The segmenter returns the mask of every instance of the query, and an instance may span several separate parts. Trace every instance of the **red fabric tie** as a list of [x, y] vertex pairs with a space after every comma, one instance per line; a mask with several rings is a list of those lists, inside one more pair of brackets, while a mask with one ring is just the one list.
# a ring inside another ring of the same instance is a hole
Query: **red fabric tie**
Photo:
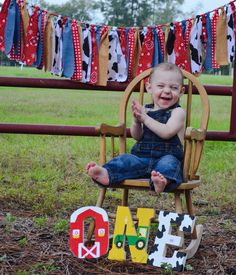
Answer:
[[135, 27], [134, 29], [133, 27], [129, 29], [128, 36], [129, 55], [128, 73], [128, 79], [130, 80], [132, 77], [132, 71], [134, 59], [134, 51], [135, 35]]
[[181, 68], [189, 72], [190, 70], [189, 62], [188, 61], [187, 57], [187, 53], [183, 37], [182, 31], [182, 27], [180, 23], [176, 21], [175, 26], [175, 36], [176, 38], [174, 46], [174, 50], [176, 58], [175, 64]]
[[151, 67], [152, 63], [154, 49], [154, 45], [152, 37], [152, 27], [148, 25], [148, 29], [143, 42], [142, 44], [141, 53], [139, 60], [138, 70], [137, 74], [139, 74], [148, 69]]
[[119, 29], [118, 27], [118, 32], [120, 41], [120, 45], [121, 45], [122, 52], [125, 58], [126, 58], [127, 54], [127, 47], [126, 38], [125, 29], [121, 27]]
[[159, 38], [161, 50], [163, 58], [164, 58], [164, 54], [165, 42], [165, 36], [163, 31], [161, 27], [159, 26], [156, 27], [158, 38]]
[[10, 0], [6, 0], [3, 4], [2, 9], [0, 13], [0, 51], [4, 51], [5, 50], [4, 43], [4, 37], [6, 22], [7, 21], [8, 9], [10, 2]]
[[90, 82], [88, 83], [95, 84], [96, 84], [98, 80], [98, 49], [96, 40], [96, 36], [95, 25], [91, 25], [90, 32], [91, 30], [92, 47], [92, 52], [91, 69]]
[[216, 28], [217, 22], [219, 17], [218, 10], [216, 10], [213, 15], [212, 18], [212, 68], [217, 68], [221, 67], [217, 64], [216, 59], [216, 53], [215, 55], [216, 47]]
[[36, 7], [31, 17], [30, 18], [29, 25], [27, 29], [26, 40], [24, 47], [23, 55], [23, 59], [22, 61], [28, 65], [33, 65], [36, 59], [36, 54], [39, 36], [38, 27], [38, 13], [39, 9], [40, 8]]

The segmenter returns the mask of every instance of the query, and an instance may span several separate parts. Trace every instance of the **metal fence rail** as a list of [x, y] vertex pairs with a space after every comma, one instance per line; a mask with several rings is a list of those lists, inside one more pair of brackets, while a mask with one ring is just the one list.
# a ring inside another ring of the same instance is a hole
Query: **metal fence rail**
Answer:
[[[0, 77], [0, 86], [11, 87], [26, 87], [41, 88], [64, 89], [80, 89], [91, 90], [124, 91], [128, 83], [109, 82], [106, 87], [101, 86], [97, 86], [81, 83], [75, 81], [60, 79], [32, 78], [12, 77]], [[23, 134], [57, 135], [80, 136], [98, 136], [95, 126], [84, 126], [56, 125], [34, 124], [24, 124], [4, 123], [0, 123], [0, 133]], [[227, 96], [231, 96], [232, 98], [231, 110], [230, 125], [229, 131], [209, 131], [208, 130], [206, 140], [229, 141], [236, 141], [236, 76], [234, 71], [234, 79], [232, 87], [226, 86], [206, 85], [205, 87], [208, 95]], [[127, 128], [127, 136], [130, 136], [130, 132]]]

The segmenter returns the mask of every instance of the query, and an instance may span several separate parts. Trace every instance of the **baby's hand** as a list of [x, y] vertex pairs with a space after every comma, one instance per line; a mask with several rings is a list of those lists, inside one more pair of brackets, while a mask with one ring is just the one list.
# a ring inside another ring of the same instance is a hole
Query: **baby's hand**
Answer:
[[144, 113], [142, 105], [136, 100], [134, 98], [132, 101], [132, 110], [133, 116], [135, 121], [138, 122], [142, 123], [143, 122], [145, 113]]

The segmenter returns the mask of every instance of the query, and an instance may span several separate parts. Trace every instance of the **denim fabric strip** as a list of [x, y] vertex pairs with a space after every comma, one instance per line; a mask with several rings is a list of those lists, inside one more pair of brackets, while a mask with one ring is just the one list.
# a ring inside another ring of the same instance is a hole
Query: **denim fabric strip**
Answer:
[[44, 11], [40, 10], [39, 12], [38, 19], [38, 26], [39, 36], [37, 49], [37, 53], [36, 60], [34, 64], [34, 65], [39, 66], [41, 62], [42, 54], [42, 49], [43, 51], [42, 46], [42, 12]]
[[98, 50], [100, 46], [100, 42], [101, 36], [100, 35], [101, 27], [98, 25], [96, 25], [96, 40]]
[[154, 49], [153, 54], [152, 67], [155, 67], [158, 63], [159, 65], [159, 47], [158, 38], [156, 30], [156, 27], [153, 27], [152, 30], [153, 39], [154, 43]]
[[21, 40], [20, 33], [20, 26], [21, 16], [19, 8], [17, 3], [15, 3], [15, 26], [13, 42], [14, 46], [14, 52], [17, 56], [18, 52], [18, 51], [20, 44], [20, 38]]
[[70, 78], [71, 78], [74, 72], [74, 49], [72, 36], [71, 23], [71, 19], [68, 19], [63, 32], [63, 49], [62, 53], [63, 69], [63, 76]]
[[206, 55], [204, 64], [204, 68], [207, 70], [213, 69], [212, 68], [212, 29], [211, 24], [210, 13], [207, 13], [206, 16], [206, 28], [207, 36], [206, 51]]
[[5, 52], [7, 56], [10, 52], [13, 44], [14, 31], [15, 29], [16, 11], [16, 1], [14, 0], [12, 0], [9, 6], [8, 11], [7, 21], [6, 24], [4, 38]]

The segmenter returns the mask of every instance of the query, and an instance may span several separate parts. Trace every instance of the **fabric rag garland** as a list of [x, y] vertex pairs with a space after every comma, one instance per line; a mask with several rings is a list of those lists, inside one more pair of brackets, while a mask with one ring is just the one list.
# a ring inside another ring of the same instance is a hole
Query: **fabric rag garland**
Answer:
[[234, 62], [235, 54], [236, 20], [236, 0], [214, 10], [190, 19], [163, 25], [140, 27], [110, 27], [84, 23], [59, 15], [52, 14], [35, 6], [31, 6], [22, 0], [4, 0], [0, 14], [0, 51], [4, 52], [10, 59], [50, 72], [54, 75], [61, 76], [93, 85], [106, 85], [108, 81], [124, 82], [129, 81], [139, 73], [164, 61], [175, 64], [184, 70], [194, 73], [199, 73], [205, 70], [210, 70]]

